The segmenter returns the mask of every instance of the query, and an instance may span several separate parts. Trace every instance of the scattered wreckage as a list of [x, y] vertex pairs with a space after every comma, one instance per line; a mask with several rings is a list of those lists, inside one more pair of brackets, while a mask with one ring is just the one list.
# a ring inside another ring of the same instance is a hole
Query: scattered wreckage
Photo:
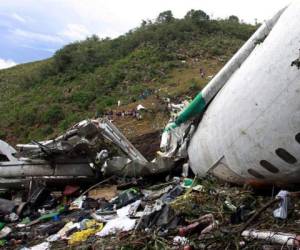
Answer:
[[[107, 118], [102, 118], [91, 120], [85, 120], [75, 125], [64, 134], [52, 140], [38, 142], [34, 141], [28, 144], [17, 144], [18, 152], [4, 141], [0, 141], [0, 187], [21, 187], [28, 186], [32, 180], [42, 180], [48, 183], [71, 181], [95, 181], [101, 176], [114, 175], [134, 177], [145, 176], [156, 174], [170, 170], [174, 164], [173, 160], [159, 157], [150, 162], [139, 152], [117, 128]], [[119, 154], [116, 157], [114, 153]]]
[[180, 178], [176, 176], [166, 183], [161, 177], [149, 182], [149, 178], [139, 179], [110, 177], [86, 189], [76, 186], [67, 185], [61, 190], [56, 190], [44, 185], [35, 186], [28, 196], [27, 202], [21, 202], [20, 198], [27, 194], [20, 192], [11, 194], [11, 200], [0, 199], [0, 247], [7, 249], [37, 250], [60, 249], [70, 248], [75, 249], [219, 249], [300, 249], [300, 236], [297, 231], [299, 223], [295, 218], [300, 215], [300, 206], [299, 199], [292, 193], [283, 190], [274, 198], [257, 194], [250, 190], [240, 187], [224, 185], [214, 179]]

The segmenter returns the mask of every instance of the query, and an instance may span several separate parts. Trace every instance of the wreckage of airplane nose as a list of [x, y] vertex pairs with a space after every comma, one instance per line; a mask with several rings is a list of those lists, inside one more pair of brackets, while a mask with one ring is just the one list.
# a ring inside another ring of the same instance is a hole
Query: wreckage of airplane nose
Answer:
[[[248, 48], [244, 46], [224, 68], [229, 70], [234, 63], [235, 71], [226, 71], [228, 79], [222, 88], [208, 106], [191, 141], [188, 151], [192, 170], [197, 174], [202, 176], [211, 173], [223, 180], [236, 183], [295, 184], [299, 183], [300, 175], [300, 62], [299, 54], [300, 44], [300, 1], [292, 4], [274, 18], [272, 23], [267, 24], [269, 31], [262, 40], [252, 40], [257, 35], [257, 31], [246, 44], [253, 43], [253, 49], [245, 59], [241, 61], [235, 60], [242, 54], [249, 52]], [[205, 96], [207, 90], [212, 90], [210, 83], [201, 93]]]

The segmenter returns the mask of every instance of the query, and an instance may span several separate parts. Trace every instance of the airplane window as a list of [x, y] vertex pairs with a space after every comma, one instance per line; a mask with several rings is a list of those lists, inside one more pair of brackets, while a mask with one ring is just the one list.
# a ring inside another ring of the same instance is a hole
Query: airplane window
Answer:
[[6, 155], [2, 154], [0, 154], [0, 162], [8, 162], [9, 160]]
[[248, 169], [248, 173], [256, 178], [260, 179], [264, 179], [265, 177], [256, 171], [252, 169]]
[[278, 173], [279, 171], [279, 169], [269, 162], [265, 160], [261, 160], [263, 161], [260, 161], [260, 165], [267, 170], [273, 173]]
[[284, 149], [283, 148], [279, 148], [277, 149], [276, 149], [275, 153], [276, 151], [276, 153], [281, 159], [290, 164], [293, 164], [297, 162], [297, 159], [292, 155]]
[[300, 143], [300, 133], [299, 133], [295, 136], [295, 140], [299, 143]]

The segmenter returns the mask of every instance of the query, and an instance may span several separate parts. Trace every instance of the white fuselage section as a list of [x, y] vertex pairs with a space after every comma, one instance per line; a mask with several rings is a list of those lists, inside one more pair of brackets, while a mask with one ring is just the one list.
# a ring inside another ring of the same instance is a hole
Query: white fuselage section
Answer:
[[225, 85], [210, 103], [189, 146], [189, 155], [191, 168], [195, 173], [203, 176], [209, 172], [227, 181], [242, 183], [248, 182], [253, 183], [257, 182], [281, 184], [300, 183], [300, 69], [290, 64], [299, 57], [300, 41], [300, 2], [295, 2], [285, 10], [272, 30], [264, 41], [259, 41], [255, 49], [242, 64], [240, 68], [235, 71]]

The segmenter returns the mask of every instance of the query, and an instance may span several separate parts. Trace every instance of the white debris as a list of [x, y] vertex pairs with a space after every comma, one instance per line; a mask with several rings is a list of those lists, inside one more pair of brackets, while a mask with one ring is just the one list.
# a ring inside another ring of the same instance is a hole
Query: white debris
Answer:
[[139, 104], [136, 109], [138, 111], [142, 110], [146, 110], [146, 109], [143, 105]]
[[98, 236], [103, 237], [108, 235], [117, 233], [119, 231], [129, 231], [133, 229], [136, 223], [136, 219], [131, 219], [125, 216], [126, 217], [119, 217], [108, 222], [107, 223], [101, 231], [96, 234]]
[[290, 204], [290, 200], [289, 193], [290, 192], [286, 191], [283, 190], [279, 192], [276, 197], [280, 197], [281, 199], [279, 206], [280, 207], [273, 211], [273, 214], [275, 218], [286, 219], [288, 214], [288, 208]]
[[11, 233], [12, 231], [12, 229], [10, 227], [6, 226], [0, 231], [0, 239], [4, 238], [5, 237]]
[[174, 245], [185, 245], [189, 243], [188, 239], [185, 237], [178, 236], [174, 237], [173, 241]]
[[255, 230], [246, 230], [242, 232], [242, 236], [247, 239], [255, 239], [266, 240], [271, 243], [274, 243], [287, 246], [299, 246], [299, 238], [300, 237], [295, 234], [278, 232], [267, 231]]
[[137, 210], [141, 203], [141, 200], [138, 200], [134, 202], [117, 210], [117, 214], [119, 217], [132, 216], [136, 213]]
[[32, 247], [28, 248], [26, 247], [20, 249], [22, 250], [49, 250], [50, 248], [50, 243], [48, 242], [43, 242], [43, 243], [36, 245]]

